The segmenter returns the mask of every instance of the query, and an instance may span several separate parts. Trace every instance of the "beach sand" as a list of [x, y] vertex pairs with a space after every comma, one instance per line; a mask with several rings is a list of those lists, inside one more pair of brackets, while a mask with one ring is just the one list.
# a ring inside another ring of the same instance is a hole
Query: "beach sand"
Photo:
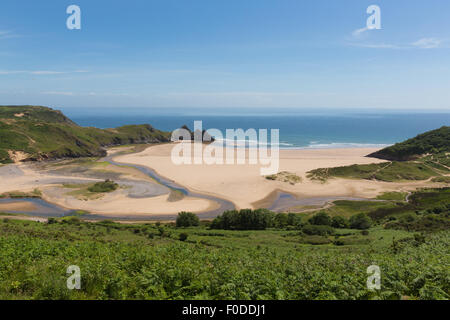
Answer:
[[379, 163], [385, 161], [365, 156], [379, 149], [373, 148], [327, 149], [312, 149], [280, 150], [280, 164], [279, 171], [287, 171], [293, 173], [302, 178], [302, 182], [294, 185], [285, 182], [268, 180], [260, 174], [260, 165], [245, 164], [241, 165], [225, 165], [189, 164], [175, 165], [171, 160], [171, 152], [174, 145], [167, 144], [150, 147], [139, 153], [118, 156], [114, 159], [120, 162], [136, 164], [151, 167], [159, 174], [172, 180], [194, 191], [219, 197], [231, 201], [239, 208], [257, 208], [278, 189], [292, 194], [300, 198], [327, 197], [353, 197], [372, 198], [385, 191], [412, 190], [425, 184], [425, 182], [388, 183], [376, 181], [341, 179], [331, 179], [325, 183], [308, 180], [306, 172], [314, 169], [359, 164]]
[[[177, 201], [169, 201], [170, 194], [166, 194], [158, 196], [145, 198], [129, 198], [123, 190], [119, 190], [112, 193], [104, 195], [101, 199], [89, 201], [79, 200], [66, 194], [72, 190], [61, 187], [61, 183], [89, 183], [103, 181], [100, 179], [93, 179], [82, 176], [73, 176], [49, 174], [45, 172], [37, 170], [32, 165], [24, 164], [12, 164], [0, 168], [0, 194], [15, 191], [30, 192], [38, 188], [42, 193], [42, 198], [47, 201], [68, 209], [77, 209], [88, 211], [94, 214], [105, 214], [119, 216], [131, 215], [136, 216], [175, 214], [182, 211], [188, 211], [199, 212], [216, 209], [219, 206], [214, 202], [204, 199], [185, 197]], [[157, 184], [154, 180], [134, 169], [125, 167], [119, 167], [107, 166], [108, 170], [114, 171], [123, 174], [125, 178]], [[29, 203], [18, 203], [16, 204], [0, 204], [0, 211], [28, 211], [27, 209], [33, 210]]]
[[[140, 153], [117, 155], [114, 160], [124, 163], [147, 166], [153, 169], [160, 175], [170, 179], [192, 191], [221, 198], [233, 202], [237, 208], [251, 208], [268, 207], [274, 199], [276, 191], [288, 192], [300, 199], [343, 197], [373, 198], [383, 192], [392, 191], [411, 191], [417, 188], [434, 185], [426, 181], [412, 181], [393, 183], [366, 180], [330, 179], [325, 183], [310, 180], [306, 177], [307, 172], [314, 169], [359, 164], [378, 163], [384, 161], [364, 156], [378, 150], [372, 148], [280, 150], [280, 162], [279, 171], [287, 171], [296, 175], [302, 179], [301, 183], [291, 184], [287, 182], [270, 180], [261, 175], [260, 170], [261, 165], [248, 164], [236, 165], [209, 165], [205, 164], [175, 165], [171, 159], [171, 150], [177, 144], [162, 144], [149, 147]], [[145, 220], [145, 216], [175, 214], [181, 211], [204, 212], [218, 208], [218, 204], [210, 200], [190, 197], [170, 201], [169, 194], [158, 195], [153, 197], [129, 198], [125, 189], [118, 190], [112, 193], [104, 195], [101, 199], [85, 201], [67, 195], [68, 190], [60, 187], [61, 181], [78, 183], [100, 181], [83, 176], [69, 176], [49, 174], [26, 164], [15, 164], [0, 167], [0, 194], [17, 190], [25, 192], [38, 188], [42, 191], [45, 200], [69, 209], [79, 209], [88, 211], [94, 214], [106, 214], [116, 216], [141, 215]], [[114, 166], [109, 165], [101, 168], [124, 174], [120, 177], [148, 183], [157, 183], [145, 175], [129, 167]], [[12, 210], [9, 205], [1, 208], [0, 210]]]

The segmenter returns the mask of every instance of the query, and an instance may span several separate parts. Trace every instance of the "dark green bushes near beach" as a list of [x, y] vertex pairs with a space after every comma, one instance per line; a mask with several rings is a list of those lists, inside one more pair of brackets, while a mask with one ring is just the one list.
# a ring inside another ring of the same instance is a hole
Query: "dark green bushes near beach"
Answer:
[[199, 226], [200, 222], [198, 216], [190, 212], [183, 212], [179, 213], [177, 218], [176, 221], [176, 227], [186, 227]]
[[103, 182], [99, 182], [89, 187], [88, 186], [88, 191], [95, 193], [106, 193], [114, 191], [117, 189], [118, 189], [119, 185], [113, 181], [112, 181], [108, 179]]

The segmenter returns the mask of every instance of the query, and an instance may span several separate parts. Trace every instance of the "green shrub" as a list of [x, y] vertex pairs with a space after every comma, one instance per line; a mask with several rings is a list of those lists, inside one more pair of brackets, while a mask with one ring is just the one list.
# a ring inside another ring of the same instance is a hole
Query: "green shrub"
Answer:
[[302, 232], [308, 235], [318, 235], [323, 236], [332, 235], [336, 232], [335, 231], [331, 226], [323, 225], [315, 225], [307, 224], [302, 228]]
[[180, 233], [182, 234], [179, 234], [179, 240], [182, 241], [186, 241], [188, 237], [188, 234], [184, 233]]
[[51, 225], [49, 224], [53, 224], [57, 223], [57, 220], [54, 218], [50, 218], [52, 217], [48, 218], [47, 223], [47, 224]]
[[226, 211], [221, 215], [215, 218], [211, 224], [210, 228], [213, 229], [236, 230], [263, 230], [274, 225], [274, 213], [268, 210], [264, 209], [250, 210], [252, 209], [243, 209], [239, 211], [235, 210], [230, 211]]
[[303, 237], [301, 241], [303, 243], [314, 245], [321, 245], [328, 244], [332, 242], [331, 240], [323, 236], [315, 235], [309, 235], [304, 237]]
[[180, 228], [181, 227], [185, 227], [198, 226], [200, 222], [198, 216], [190, 212], [180, 212], [176, 220], [176, 227]]
[[332, 219], [331, 226], [335, 228], [347, 228], [349, 227], [349, 223], [347, 219], [341, 216], [334, 216]]
[[316, 214], [308, 220], [310, 224], [315, 225], [324, 225], [331, 226], [332, 222], [332, 220], [330, 216], [324, 212], [320, 212]]
[[118, 184], [108, 179], [103, 182], [100, 182], [96, 183], [92, 186], [88, 187], [88, 191], [95, 193], [105, 193], [115, 191], [119, 186]]
[[369, 229], [372, 223], [370, 217], [363, 213], [362, 213], [355, 215], [350, 218], [349, 222], [352, 229], [358, 229], [362, 230], [365, 229]]

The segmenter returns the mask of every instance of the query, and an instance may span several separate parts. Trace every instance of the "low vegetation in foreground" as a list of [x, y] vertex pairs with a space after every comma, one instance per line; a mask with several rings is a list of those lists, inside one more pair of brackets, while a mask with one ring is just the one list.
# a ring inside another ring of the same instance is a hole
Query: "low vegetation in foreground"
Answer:
[[[212, 222], [199, 221], [193, 213], [180, 213], [176, 223], [121, 224], [108, 221], [93, 223], [74, 218], [49, 219], [47, 223], [14, 220], [10, 217], [0, 220], [0, 298], [5, 299], [450, 299], [449, 266], [450, 225], [450, 188], [421, 190], [409, 196], [410, 202], [387, 200], [391, 207], [380, 207], [379, 201], [361, 204], [357, 201], [335, 203], [334, 207], [308, 214], [278, 214], [265, 210], [251, 210], [231, 211]], [[370, 291], [366, 288], [367, 268], [375, 264], [381, 268], [381, 290]], [[66, 269], [72, 265], [80, 266], [81, 273], [81, 290], [68, 290]], [[340, 213], [350, 210], [346, 215]]]

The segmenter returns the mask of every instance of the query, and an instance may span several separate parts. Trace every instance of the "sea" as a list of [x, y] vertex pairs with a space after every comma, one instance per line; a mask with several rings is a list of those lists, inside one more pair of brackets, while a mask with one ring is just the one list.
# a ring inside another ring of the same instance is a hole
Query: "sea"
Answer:
[[334, 148], [383, 147], [406, 140], [424, 132], [445, 126], [450, 126], [450, 111], [438, 111], [434, 112], [420, 111], [409, 112], [402, 110], [398, 111], [334, 109], [326, 110], [255, 110], [247, 109], [215, 112], [210, 110], [194, 109], [170, 109], [126, 108], [83, 108], [65, 108], [61, 109], [67, 116], [81, 126], [91, 126], [101, 128], [111, 128], [133, 124], [149, 124], [158, 129], [166, 131], [172, 131], [185, 125], [192, 129], [195, 121], [202, 121], [202, 129], [220, 129], [225, 136], [225, 129], [279, 129], [279, 144], [281, 149], [311, 149]]

